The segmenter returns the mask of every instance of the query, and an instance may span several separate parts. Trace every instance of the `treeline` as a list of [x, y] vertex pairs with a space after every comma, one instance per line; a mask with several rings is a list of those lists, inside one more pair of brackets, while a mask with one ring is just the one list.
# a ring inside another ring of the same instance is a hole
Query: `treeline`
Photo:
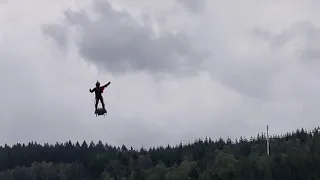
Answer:
[[28, 144], [16, 144], [12, 146], [0, 146], [0, 179], [6, 180], [11, 179], [28, 179], [37, 180], [70, 179], [74, 180], [81, 179], [92, 180], [96, 179], [157, 180], [184, 180], [188, 179], [193, 180], [316, 180], [320, 178], [320, 133], [317, 128], [309, 132], [303, 129], [294, 132], [279, 136], [274, 136], [270, 138], [270, 157], [266, 153], [266, 143], [264, 134], [259, 134], [255, 137], [248, 140], [244, 138], [240, 138], [234, 142], [229, 139], [226, 140], [220, 139], [214, 141], [209, 138], [199, 139], [193, 143], [174, 146], [158, 147], [147, 149], [142, 148], [138, 150], [124, 146], [118, 147], [104, 144], [100, 141], [97, 143], [91, 142], [73, 143], [69, 141], [65, 143], [56, 143], [55, 145], [43, 144], [37, 144], [35, 141]]

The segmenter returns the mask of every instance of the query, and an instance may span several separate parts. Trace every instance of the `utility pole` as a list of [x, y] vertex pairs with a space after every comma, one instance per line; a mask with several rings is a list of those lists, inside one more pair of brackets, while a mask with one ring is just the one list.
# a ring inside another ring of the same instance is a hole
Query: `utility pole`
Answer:
[[268, 124], [267, 126], [267, 135], [266, 139], [267, 143], [267, 153], [268, 157], [270, 153], [269, 150], [270, 152], [269, 141], [269, 131], [268, 133], [269, 129]]

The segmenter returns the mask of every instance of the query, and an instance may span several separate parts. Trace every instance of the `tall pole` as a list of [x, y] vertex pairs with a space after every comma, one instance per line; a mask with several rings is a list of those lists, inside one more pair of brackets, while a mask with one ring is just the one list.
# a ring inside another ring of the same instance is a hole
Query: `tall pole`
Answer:
[[270, 150], [269, 145], [269, 135], [268, 131], [269, 129], [267, 124], [267, 138], [266, 136], [267, 144], [267, 153], [268, 157], [270, 153], [269, 150]]

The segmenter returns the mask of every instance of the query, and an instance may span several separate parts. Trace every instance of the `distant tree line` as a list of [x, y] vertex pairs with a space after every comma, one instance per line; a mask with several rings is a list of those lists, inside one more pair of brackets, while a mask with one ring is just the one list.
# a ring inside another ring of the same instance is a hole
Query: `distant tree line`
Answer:
[[7, 145], [0, 147], [0, 180], [7, 180], [11, 179], [18, 180], [54, 180], [59, 179], [64, 180], [92, 180], [96, 179], [107, 180], [195, 180], [316, 180], [320, 178], [320, 137], [318, 129], [308, 132], [303, 129], [299, 129], [294, 132], [283, 135], [273, 136], [270, 139], [270, 157], [266, 153], [266, 143], [264, 134], [259, 134], [255, 137], [248, 140], [241, 137], [233, 143], [230, 138], [226, 140], [220, 139], [214, 141], [209, 138], [201, 139], [197, 139], [194, 143], [184, 144], [180, 144], [176, 146], [156, 147], [148, 149], [142, 148], [138, 150], [124, 146], [120, 147], [103, 144], [100, 140], [96, 145], [93, 141], [89, 144], [85, 141], [80, 144], [79, 142], [73, 143], [69, 141], [65, 143], [57, 143], [53, 145], [46, 144], [42, 145], [35, 142], [31, 142], [27, 144], [16, 144], [12, 146]]

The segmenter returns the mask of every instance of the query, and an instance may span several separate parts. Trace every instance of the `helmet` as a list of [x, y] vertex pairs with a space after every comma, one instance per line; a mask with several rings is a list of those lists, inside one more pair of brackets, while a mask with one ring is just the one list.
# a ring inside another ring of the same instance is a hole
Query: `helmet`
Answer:
[[101, 86], [100, 85], [99, 81], [97, 81], [96, 84], [97, 87]]

